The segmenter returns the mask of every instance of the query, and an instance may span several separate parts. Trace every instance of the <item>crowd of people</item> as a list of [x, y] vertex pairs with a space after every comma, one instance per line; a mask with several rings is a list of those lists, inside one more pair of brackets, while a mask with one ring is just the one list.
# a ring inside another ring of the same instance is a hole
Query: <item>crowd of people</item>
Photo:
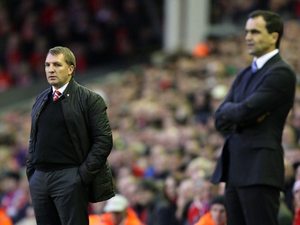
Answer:
[[[165, 56], [160, 53], [154, 54], [152, 63], [134, 66], [104, 81], [87, 84], [90, 88], [102, 95], [108, 106], [108, 114], [113, 132], [114, 146], [109, 160], [114, 176], [117, 193], [125, 197], [129, 205], [141, 222], [148, 225], [179, 224], [190, 225], [194, 224], [210, 210], [210, 204], [214, 198], [224, 193], [224, 188], [222, 184], [217, 186], [211, 184], [209, 180], [224, 141], [222, 136], [215, 130], [214, 125], [213, 113], [226, 94], [229, 86], [237, 71], [249, 64], [251, 59], [244, 51], [244, 40], [239, 36], [221, 40], [215, 39], [209, 40], [206, 44], [209, 50], [206, 55], [196, 57], [188, 54], [182, 55]], [[30, 102], [27, 107], [1, 115], [0, 132], [1, 210], [3, 217], [8, 216], [16, 225], [25, 224], [24, 220], [29, 221], [34, 225], [34, 219], [28, 189], [28, 185], [24, 170], [25, 157], [27, 153], [30, 124]], [[283, 143], [285, 152], [286, 174], [286, 188], [282, 198], [282, 209], [277, 219], [291, 221], [293, 216], [299, 215], [299, 198], [295, 197], [299, 191], [299, 183], [294, 182], [300, 180], [299, 172], [300, 153], [299, 149], [300, 131], [300, 94], [298, 89], [295, 104], [286, 124], [283, 137]], [[281, 53], [295, 69], [299, 73], [300, 69], [297, 63], [297, 56], [298, 42], [294, 40], [300, 32], [298, 24], [293, 20], [286, 23], [287, 34], [282, 41]], [[90, 215], [98, 215], [102, 213], [105, 207], [105, 202], [90, 204]]]
[[114, 0], [91, 0], [85, 1], [79, 0], [57, 1], [48, 0], [42, 1], [39, 0], [19, 1], [1, 1], [0, 8], [0, 92], [4, 91], [12, 87], [17, 87], [28, 86], [43, 77], [44, 73], [43, 67], [44, 61], [44, 57], [50, 47], [61, 45], [67, 45], [73, 48], [77, 56], [78, 73], [85, 72], [87, 68], [91, 69], [93, 67], [110, 62], [119, 60], [151, 51], [160, 47], [161, 33], [161, 5], [160, 1], [145, 2], [134, 0], [126, 0], [122, 1]]
[[[158, 225], [182, 225], [207, 224], [201, 221], [213, 220], [220, 225], [226, 224], [226, 214], [223, 201], [224, 185], [212, 185], [210, 179], [224, 141], [223, 137], [216, 130], [214, 124], [214, 112], [227, 93], [229, 87], [237, 72], [249, 64], [252, 60], [245, 52], [243, 36], [238, 35], [226, 38], [210, 38], [203, 44], [206, 48], [205, 54], [182, 54], [167, 56], [162, 53], [153, 54], [151, 63], [131, 67], [117, 75], [88, 84], [89, 88], [99, 93], [108, 105], [108, 115], [113, 133], [113, 149], [108, 159], [114, 176], [117, 195], [107, 202], [89, 204], [90, 224], [95, 225], [100, 224], [99, 217], [104, 224], [110, 224], [115, 212], [119, 216], [127, 216], [126, 221], [135, 221], [131, 224]], [[33, 101], [29, 100], [29, 105], [0, 115], [0, 224], [35, 225], [35, 221], [25, 173], [25, 161], [28, 149], [28, 140], [30, 129], [30, 107]], [[297, 86], [295, 105], [288, 118], [283, 135], [283, 142], [285, 157], [285, 189], [282, 193], [281, 204], [278, 219], [280, 225], [287, 225], [300, 219], [300, 148], [300, 92]], [[281, 54], [293, 67], [299, 76], [300, 70], [297, 53], [300, 48], [297, 38], [300, 33], [300, 26], [296, 20], [287, 20], [285, 26], [285, 35], [281, 44]], [[2, 65], [5, 70], [23, 71], [15, 68], [26, 64], [19, 63], [27, 57], [19, 55], [22, 51], [15, 46], [21, 43], [17, 35], [7, 36], [11, 47], [4, 46], [0, 57], [4, 60], [12, 59], [8, 64]], [[57, 37], [53, 32], [53, 43], [57, 43], [70, 35], [64, 24], [66, 18], [62, 15], [54, 24], [56, 32], [61, 31]], [[84, 69], [94, 62], [82, 62], [80, 55], [87, 51], [75, 41], [70, 47], [75, 50], [78, 60], [78, 69]], [[24, 15], [34, 6], [41, 6], [35, 1], [25, 1], [21, 9], [12, 12]], [[36, 59], [37, 65], [43, 69], [46, 46], [43, 38], [34, 44], [42, 45], [44, 49]], [[36, 18], [28, 19], [29, 28], [24, 30], [25, 40], [30, 37], [39, 38], [35, 34], [31, 36]], [[46, 0], [51, 9], [44, 11], [48, 15], [43, 19], [50, 18], [51, 13], [57, 13], [55, 5], [60, 3]], [[30, 78], [22, 75], [18, 82], [29, 82], [35, 73], [24, 68]], [[8, 12], [1, 14], [0, 23], [5, 24], [9, 21], [5, 16]], [[106, 18], [108, 11], [99, 13], [99, 18]], [[7, 49], [11, 49], [12, 57], [7, 57]], [[74, 8], [64, 8], [77, 11], [76, 4], [71, 4]], [[22, 47], [35, 49], [30, 43]], [[79, 11], [79, 18], [85, 18]], [[69, 1], [77, 4], [81, 1]], [[99, 1], [87, 1], [91, 4]], [[24, 20], [18, 24], [27, 24]], [[7, 24], [2, 29], [11, 27]], [[98, 40], [100, 33], [94, 38]], [[123, 47], [128, 50], [125, 42]], [[15, 53], [16, 48], [20, 53]]]
[[[78, 72], [84, 72], [89, 68], [101, 65], [114, 60], [140, 56], [160, 48], [162, 43], [163, 13], [164, 1], [112, 0], [90, 0], [86, 1], [78, 0], [59, 1], [39, 0], [19, 1], [14, 0], [10, 1], [1, 1], [0, 8], [0, 92], [13, 87], [29, 86], [43, 76], [43, 60], [48, 48], [59, 45], [67, 45], [73, 48], [78, 58]], [[244, 24], [244, 15], [257, 8], [268, 9], [279, 12], [287, 18], [299, 18], [299, 1], [293, 0], [286, 1], [278, 0], [259, 1], [255, 0], [247, 1], [231, 1], [215, 0], [210, 2], [211, 8], [210, 23], [215, 24], [227, 22], [239, 25]]]
[[211, 22], [215, 24], [226, 22], [228, 22], [243, 26], [245, 21], [245, 15], [249, 14], [252, 11], [256, 9], [264, 9], [273, 11], [278, 13], [286, 19], [292, 19], [299, 18], [300, 14], [300, 4], [298, 0], [265, 0], [267, 1], [251, 0], [245, 2], [241, 0], [228, 0], [230, 1], [222, 0], [212, 0], [211, 3]]

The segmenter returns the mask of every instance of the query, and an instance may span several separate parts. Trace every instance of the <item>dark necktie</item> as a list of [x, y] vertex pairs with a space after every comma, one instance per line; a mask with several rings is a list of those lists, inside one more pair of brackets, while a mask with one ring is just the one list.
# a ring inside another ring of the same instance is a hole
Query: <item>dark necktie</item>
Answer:
[[253, 61], [251, 65], [251, 69], [252, 73], [256, 73], [258, 69], [256, 62], [257, 61]]
[[62, 94], [57, 90], [55, 90], [54, 93], [53, 97], [53, 101], [56, 102]]

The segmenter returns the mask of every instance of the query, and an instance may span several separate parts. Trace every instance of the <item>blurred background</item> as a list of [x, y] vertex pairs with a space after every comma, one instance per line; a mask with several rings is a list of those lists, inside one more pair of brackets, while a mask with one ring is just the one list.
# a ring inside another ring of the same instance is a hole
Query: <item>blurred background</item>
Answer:
[[[116, 188], [119, 193], [126, 197], [130, 205], [143, 223], [148, 225], [192, 225], [209, 210], [209, 203], [215, 196], [223, 194], [223, 184], [216, 186], [212, 185], [209, 180], [223, 143], [223, 138], [214, 128], [213, 113], [226, 94], [235, 75], [250, 62], [251, 58], [246, 53], [244, 43], [244, 24], [248, 13], [256, 9], [268, 9], [279, 13], [285, 20], [285, 33], [281, 46], [281, 54], [294, 69], [299, 77], [300, 27], [300, 0], [247, 0], [62, 0], [0, 0], [0, 224], [30, 224], [35, 225], [24, 169], [27, 151], [30, 126], [30, 112], [35, 96], [47, 86], [44, 71], [44, 60], [49, 48], [59, 45], [68, 47], [75, 53], [77, 60], [76, 80], [100, 94], [106, 101], [114, 139], [114, 147], [109, 159], [115, 179]], [[292, 189], [295, 181], [300, 180], [300, 95], [298, 85], [295, 105], [286, 123], [283, 138], [286, 168], [286, 187], [282, 195], [282, 208], [278, 217], [279, 221], [291, 221], [300, 204], [296, 204]], [[90, 214], [101, 214], [106, 202], [90, 205]]]

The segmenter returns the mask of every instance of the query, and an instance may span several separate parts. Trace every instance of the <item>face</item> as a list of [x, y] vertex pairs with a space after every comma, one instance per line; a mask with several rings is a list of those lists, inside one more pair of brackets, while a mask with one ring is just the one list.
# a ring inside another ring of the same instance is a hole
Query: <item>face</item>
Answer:
[[226, 213], [224, 205], [220, 204], [213, 204], [211, 207], [210, 211], [213, 219], [216, 225], [222, 225], [226, 224]]
[[295, 179], [296, 180], [300, 180], [300, 166], [299, 164], [296, 168]]
[[176, 182], [174, 178], [172, 177], [168, 177], [165, 182], [165, 192], [168, 198], [172, 200], [176, 199]]
[[138, 190], [136, 193], [138, 204], [143, 205], [141, 206], [145, 206], [148, 205], [152, 200], [153, 202], [154, 196], [155, 198], [154, 193], [150, 192], [152, 191], [146, 190]]
[[245, 38], [248, 51], [249, 54], [254, 56], [259, 57], [275, 49], [277, 38], [278, 40], [278, 33], [274, 32], [272, 33], [268, 33], [268, 31], [266, 27], [266, 23], [262, 16], [253, 18], [249, 18], [246, 23], [245, 30], [246, 34]]
[[120, 224], [124, 224], [121, 222], [124, 222], [124, 220], [126, 217], [126, 211], [122, 211], [124, 212], [113, 212], [112, 215], [114, 223], [114, 224], [118, 225]]
[[67, 64], [64, 58], [64, 54], [53, 55], [49, 53], [46, 58], [45, 63], [45, 70], [48, 83], [57, 89], [61, 87], [65, 84], [69, 82], [72, 76], [73, 70], [74, 70], [74, 66], [70, 65]]

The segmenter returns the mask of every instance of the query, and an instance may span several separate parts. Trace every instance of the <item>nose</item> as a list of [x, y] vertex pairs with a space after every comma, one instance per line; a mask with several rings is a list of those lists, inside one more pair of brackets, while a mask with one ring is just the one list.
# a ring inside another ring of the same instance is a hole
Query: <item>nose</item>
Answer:
[[246, 32], [245, 36], [245, 40], [250, 40], [251, 38], [251, 33], [250, 32]]
[[50, 72], [50, 73], [54, 71], [54, 66], [51, 64], [47, 65], [45, 68], [46, 72]]

